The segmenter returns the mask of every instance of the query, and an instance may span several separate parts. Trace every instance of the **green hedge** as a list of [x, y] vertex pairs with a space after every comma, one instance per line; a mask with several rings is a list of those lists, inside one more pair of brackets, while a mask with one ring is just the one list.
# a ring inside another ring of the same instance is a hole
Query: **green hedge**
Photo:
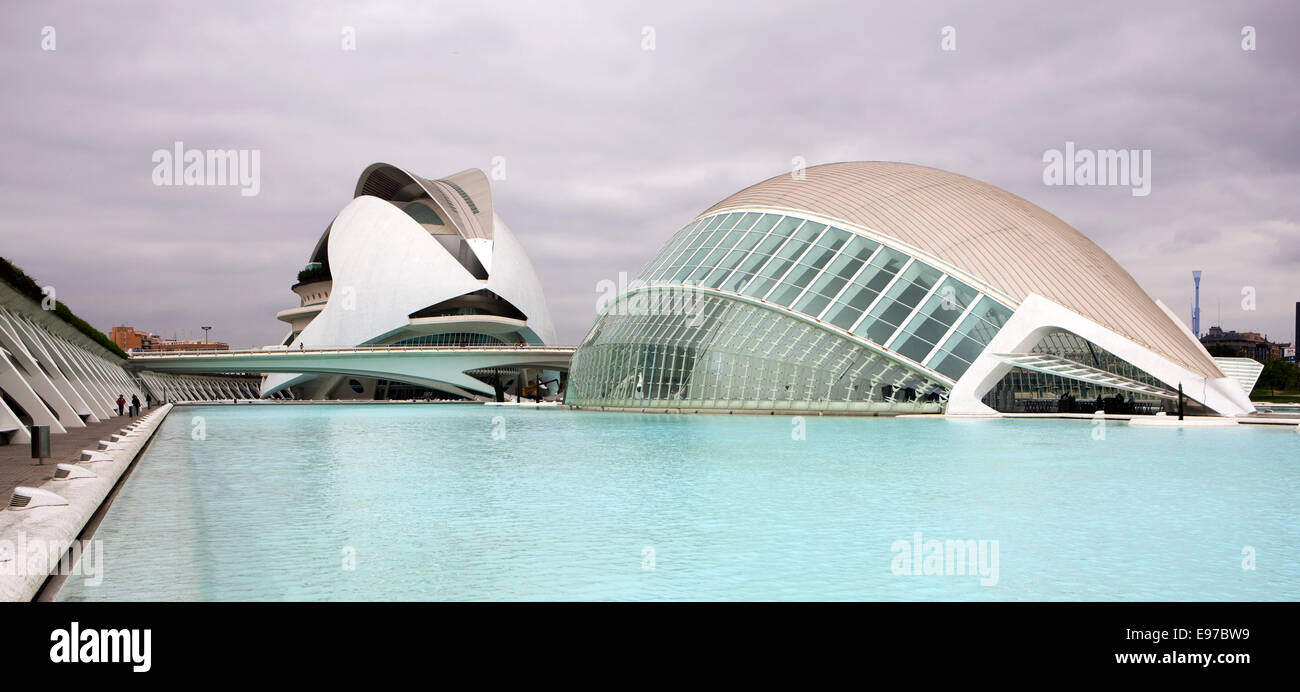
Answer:
[[311, 282], [331, 279], [330, 269], [326, 264], [318, 267], [305, 268], [299, 272], [297, 278], [299, 284]]
[[[114, 354], [124, 359], [128, 356], [121, 348], [104, 334], [71, 312], [64, 303], [56, 300], [54, 313], [64, 321]], [[0, 277], [20, 293], [41, 304], [45, 297], [38, 283], [6, 258], [0, 257]]]

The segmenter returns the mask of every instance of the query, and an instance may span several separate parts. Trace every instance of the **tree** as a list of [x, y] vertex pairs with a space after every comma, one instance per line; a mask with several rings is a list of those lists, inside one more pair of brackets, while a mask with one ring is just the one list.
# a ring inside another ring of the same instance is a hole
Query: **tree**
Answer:
[[1278, 390], [1286, 391], [1300, 384], [1300, 373], [1295, 365], [1280, 358], [1271, 358], [1266, 361], [1256, 385], [1256, 389], [1268, 388], [1270, 395], [1276, 394]]
[[1208, 352], [1213, 357], [1241, 357], [1242, 355], [1238, 349], [1222, 344], [1213, 344], [1206, 347]]

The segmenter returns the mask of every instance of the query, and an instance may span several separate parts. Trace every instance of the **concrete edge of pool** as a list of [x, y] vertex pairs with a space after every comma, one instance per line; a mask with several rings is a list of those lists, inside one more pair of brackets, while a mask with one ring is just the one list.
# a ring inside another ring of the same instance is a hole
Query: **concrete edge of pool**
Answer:
[[1173, 416], [1158, 416], [1123, 414], [1053, 413], [1008, 413], [974, 414], [906, 413], [854, 410], [783, 409], [697, 408], [690, 407], [668, 408], [591, 406], [570, 405], [556, 402], [486, 402], [455, 400], [245, 400], [181, 401], [174, 404], [181, 407], [276, 406], [414, 405], [442, 405], [483, 406], [500, 410], [561, 410], [598, 413], [613, 413], [685, 415], [807, 416], [952, 420], [1022, 419], [1037, 420], [1098, 420], [1119, 421], [1145, 427], [1219, 427], [1237, 425], [1267, 425], [1296, 427], [1300, 432], [1300, 416], [1246, 417], [1188, 416], [1182, 422]]
[[[8, 541], [9, 554], [0, 558], [0, 602], [32, 601], [41, 592], [47, 581], [57, 573], [58, 562], [82, 536], [90, 522], [112, 497], [120, 481], [146, 448], [173, 407], [167, 403], [138, 419], [138, 425], [131, 434], [116, 433], [111, 437], [121, 437], [106, 449], [98, 450], [104, 460], [84, 460], [67, 463], [94, 473], [94, 477], [58, 480], [53, 476], [58, 466], [49, 464], [50, 475], [36, 489], [54, 493], [68, 503], [52, 506], [31, 506], [24, 509], [5, 508], [0, 514], [0, 541]], [[42, 565], [47, 568], [44, 572], [34, 568]], [[34, 556], [39, 550], [40, 562]]]

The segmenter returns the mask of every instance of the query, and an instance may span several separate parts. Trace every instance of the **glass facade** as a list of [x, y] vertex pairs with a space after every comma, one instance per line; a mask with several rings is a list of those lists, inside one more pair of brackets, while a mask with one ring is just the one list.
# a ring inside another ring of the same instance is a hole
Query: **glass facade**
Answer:
[[[937, 409], [947, 396], [945, 379], [957, 380], [1011, 315], [1011, 309], [921, 259], [833, 225], [792, 214], [739, 211], [704, 216], [679, 231], [645, 267], [640, 277], [648, 287], [621, 297], [597, 323], [573, 359], [568, 400], [573, 405], [640, 407], [805, 408], [888, 410]], [[683, 310], [680, 293], [673, 307], [661, 302], [654, 288], [666, 286], [689, 292], [698, 311]], [[853, 340], [839, 330], [866, 340], [891, 353], [888, 357]], [[815, 322], [794, 318], [783, 311], [794, 312]]]
[[611, 311], [603, 317], [573, 359], [566, 402], [580, 406], [786, 410], [939, 411], [946, 394], [945, 385], [832, 332], [765, 307], [713, 295], [697, 294], [687, 310], [664, 309], [669, 295], [653, 293], [643, 308], [630, 313]]
[[[1006, 412], [1061, 412], [1092, 413], [1097, 410], [1104, 410], [1108, 413], [1139, 414], [1176, 411], [1176, 403], [1169, 398], [1175, 393], [1168, 386], [1142, 370], [1078, 335], [1058, 329], [1047, 334], [1031, 351], [1058, 357], [1166, 391], [1169, 396], [1161, 397], [1141, 393], [1135, 394], [1116, 388], [1018, 367], [1012, 368], [983, 398], [983, 402], [996, 410]], [[1186, 411], [1205, 414], [1204, 408], [1188, 399]]]
[[859, 235], [809, 219], [758, 212], [734, 212], [705, 217], [682, 229], [648, 265], [642, 276], [650, 284], [678, 284], [718, 289], [758, 299], [803, 314], [854, 333], [956, 381], [1011, 314], [1010, 309], [923, 261]]

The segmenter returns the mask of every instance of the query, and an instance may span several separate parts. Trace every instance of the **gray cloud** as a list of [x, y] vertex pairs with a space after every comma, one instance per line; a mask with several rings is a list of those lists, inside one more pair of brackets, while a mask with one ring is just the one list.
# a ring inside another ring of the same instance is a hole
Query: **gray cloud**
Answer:
[[[382, 159], [434, 177], [506, 157], [508, 178], [494, 186], [496, 204], [538, 266], [564, 342], [577, 342], [592, 322], [597, 281], [637, 270], [676, 229], [723, 196], [788, 169], [791, 161], [903, 160], [963, 173], [1017, 193], [1067, 220], [1116, 257], [1153, 296], [1186, 315], [1193, 268], [1205, 269], [1204, 320], [1289, 340], [1300, 242], [1299, 49], [1291, 39], [1300, 15], [1293, 3], [914, 3], [426, 3], [349, 5], [256, 3], [91, 5], [55, 2], [5, 8], [0, 47], [8, 73], [0, 86], [5, 157], [0, 157], [0, 249], [102, 330], [121, 322], [166, 334], [198, 336], [200, 324], [237, 345], [276, 343], [285, 331], [273, 314], [295, 302], [288, 288], [322, 230], [347, 200], [363, 166]], [[1126, 189], [1043, 186], [1041, 154], [1069, 140], [1087, 148], [1150, 148], [1155, 162], [1152, 195], [1136, 199]], [[179, 140], [197, 148], [256, 148], [262, 151], [262, 194], [243, 198], [235, 188], [154, 187], [150, 154]], [[1247, 23], [1259, 29], [1257, 52], [1241, 51], [1239, 31]], [[958, 51], [939, 51], [940, 28], [956, 27]], [[343, 26], [356, 27], [357, 51], [339, 50]], [[1242, 311], [1239, 296], [1247, 285], [1257, 292], [1257, 311]], [[41, 28], [57, 31], [57, 51], [41, 51]], [[640, 50], [643, 26], [655, 27], [656, 51]]]

